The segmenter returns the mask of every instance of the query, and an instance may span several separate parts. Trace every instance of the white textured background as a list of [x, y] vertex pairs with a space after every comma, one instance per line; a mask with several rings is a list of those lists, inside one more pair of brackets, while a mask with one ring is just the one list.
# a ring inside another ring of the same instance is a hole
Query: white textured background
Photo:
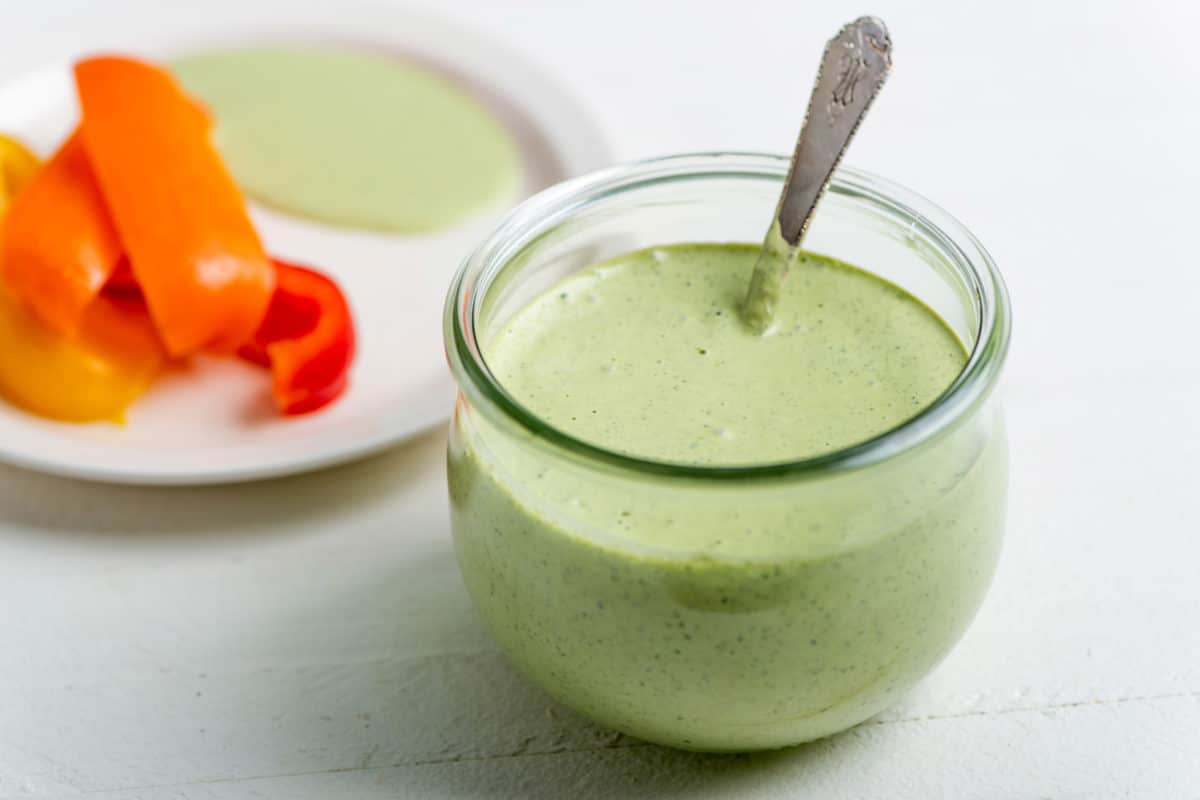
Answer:
[[[459, 582], [449, 542], [439, 432], [371, 462], [297, 479], [236, 488], [155, 491], [88, 486], [0, 467], [0, 797], [207, 798], [461, 797], [1200, 798], [1200, 257], [1195, 238], [1200, 225], [1200, 4], [1194, 0], [1122, 2], [875, 1], [870, 8], [831, 2], [426, 2], [422, 4], [519, 47], [586, 99], [622, 158], [713, 148], [789, 149], [823, 40], [842, 22], [863, 11], [880, 14], [892, 27], [898, 66], [847, 160], [923, 191], [964, 220], [990, 248], [1010, 282], [1015, 304], [1015, 341], [1005, 387], [1012, 444], [1012, 501], [1008, 544], [993, 591], [977, 622], [951, 657], [903, 705], [848, 733], [805, 748], [748, 759], [677, 754], [601, 731], [559, 708], [512, 673], [480, 627]], [[0, 0], [0, 46], [36, 13], [18, 0]], [[72, 24], [66, 5], [56, 24]]]

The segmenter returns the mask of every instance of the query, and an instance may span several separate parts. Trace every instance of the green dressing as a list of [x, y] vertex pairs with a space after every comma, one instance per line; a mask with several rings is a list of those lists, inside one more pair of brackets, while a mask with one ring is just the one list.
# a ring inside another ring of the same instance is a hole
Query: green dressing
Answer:
[[[451, 433], [449, 478], [456, 548], [466, 585], [497, 638], [520, 667], [561, 700], [612, 727], [656, 742], [703, 750], [751, 749], [797, 742], [842, 730], [892, 703], [950, 649], [973, 615], [992, 575], [1003, 529], [1006, 458], [1003, 435], [964, 425], [885, 463], [808, 480], [691, 482], [633, 470], [610, 470], [576, 459], [461, 403]], [[892, 284], [834, 260], [806, 255], [783, 282], [773, 334], [753, 335], [737, 314], [757, 252], [745, 245], [677, 245], [631, 253], [574, 274], [484, 334], [483, 351], [490, 370], [513, 398], [549, 424], [588, 443], [641, 458], [695, 465], [744, 465], [804, 459], [862, 442], [902, 424], [934, 402], [953, 382], [968, 358], [956, 336], [931, 310]]]
[[216, 142], [236, 179], [249, 196], [282, 211], [334, 225], [385, 231], [421, 232], [446, 227], [487, 206], [500, 204], [517, 192], [521, 168], [517, 148], [508, 130], [465, 90], [431, 70], [386, 54], [323, 47], [258, 46], [249, 48], [204, 52], [177, 58], [171, 66], [183, 85], [210, 106], [214, 114]]

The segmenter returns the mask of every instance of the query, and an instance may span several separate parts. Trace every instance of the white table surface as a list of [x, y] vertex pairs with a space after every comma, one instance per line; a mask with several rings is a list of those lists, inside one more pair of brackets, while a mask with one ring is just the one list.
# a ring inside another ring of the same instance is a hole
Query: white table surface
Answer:
[[[895, 37], [897, 69], [848, 160], [912, 186], [958, 214], [990, 248], [1008, 278], [1015, 303], [1015, 340], [1004, 389], [1013, 448], [1010, 534], [993, 590], [975, 624], [948, 660], [898, 707], [847, 733], [807, 747], [754, 757], [708, 757], [673, 752], [602, 731], [559, 707], [513, 673], [481, 627], [459, 580], [449, 540], [440, 431], [365, 463], [296, 479], [228, 488], [153, 490], [87, 485], [0, 467], [0, 797], [204, 798], [679, 797], [722, 798], [1200, 798], [1200, 248], [1200, 63], [1197, 56], [1200, 2], [975, 2], [874, 0]], [[824, 38], [858, 9], [831, 2], [481, 2], [425, 0], [427, 5], [522, 48], [586, 99], [623, 158], [710, 148], [788, 149]], [[20, 36], [22, 3], [4, 0], [0, 33]]]

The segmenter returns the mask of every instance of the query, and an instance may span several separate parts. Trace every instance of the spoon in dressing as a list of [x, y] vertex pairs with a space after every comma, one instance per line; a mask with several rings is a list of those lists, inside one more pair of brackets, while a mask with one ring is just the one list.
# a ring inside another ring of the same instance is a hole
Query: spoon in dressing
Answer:
[[780, 199], [754, 269], [742, 310], [743, 320], [758, 335], [770, 334], [782, 282], [800, 250], [800, 245], [816, 206], [845, 150], [888, 74], [891, 64], [891, 42], [885, 24], [876, 17], [864, 16], [844, 26], [826, 46]]

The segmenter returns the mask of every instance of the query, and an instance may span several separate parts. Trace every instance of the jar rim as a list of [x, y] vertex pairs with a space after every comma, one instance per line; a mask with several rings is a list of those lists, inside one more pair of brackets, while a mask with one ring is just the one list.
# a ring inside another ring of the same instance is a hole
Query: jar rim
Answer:
[[1003, 366], [1011, 334], [1011, 310], [1007, 288], [992, 258], [973, 234], [953, 216], [921, 195], [868, 172], [841, 167], [834, 174], [827, 191], [866, 203], [907, 220], [911, 228], [933, 243], [968, 286], [977, 311], [978, 329], [966, 365], [941, 395], [912, 418], [869, 439], [811, 457], [745, 465], [697, 465], [639, 457], [584, 441], [550, 424], [511, 396], [487, 365], [475, 333], [477, 313], [493, 277], [532, 241], [597, 200], [643, 187], [682, 180], [741, 177], [783, 180], [789, 166], [789, 158], [763, 153], [727, 151], [680, 154], [637, 161], [605, 168], [548, 188], [519, 204], [463, 262], [450, 285], [444, 312], [444, 332], [447, 357], [456, 382], [475, 406], [499, 415], [538, 439], [583, 459], [628, 472], [687, 479], [723, 481], [813, 477], [870, 466], [914, 449], [952, 427], [992, 393]]

